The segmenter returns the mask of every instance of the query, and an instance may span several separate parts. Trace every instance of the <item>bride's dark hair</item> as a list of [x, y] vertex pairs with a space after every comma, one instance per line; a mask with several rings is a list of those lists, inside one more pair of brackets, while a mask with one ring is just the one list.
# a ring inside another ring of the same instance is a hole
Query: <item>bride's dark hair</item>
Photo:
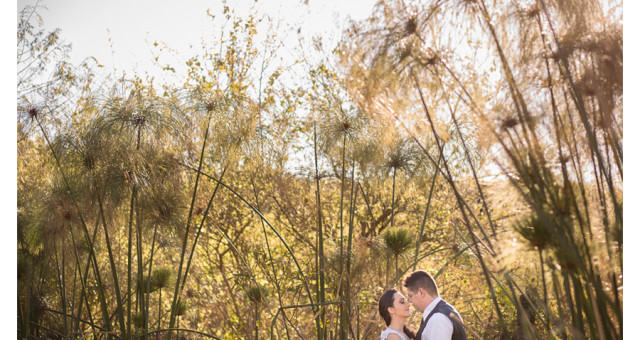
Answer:
[[[386, 325], [389, 326], [391, 321], [391, 316], [387, 308], [393, 307], [394, 301], [394, 296], [398, 291], [394, 289], [389, 289], [380, 297], [379, 302], [379, 313], [385, 322]], [[415, 333], [405, 325], [403, 331], [410, 339], [414, 339]]]

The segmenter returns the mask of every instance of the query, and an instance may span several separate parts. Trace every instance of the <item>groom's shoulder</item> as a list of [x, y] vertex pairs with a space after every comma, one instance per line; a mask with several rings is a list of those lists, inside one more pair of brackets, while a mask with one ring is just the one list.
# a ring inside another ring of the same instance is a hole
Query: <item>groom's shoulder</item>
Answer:
[[446, 301], [447, 300], [442, 299], [441, 301], [443, 304], [444, 305], [451, 308], [455, 310], [455, 307], [453, 305]]
[[450, 317], [450, 313], [452, 313], [453, 312], [456, 317], [460, 318], [459, 313], [455, 308], [455, 307], [443, 299], [438, 303], [438, 306], [436, 306], [438, 312], [445, 315], [445, 316]]

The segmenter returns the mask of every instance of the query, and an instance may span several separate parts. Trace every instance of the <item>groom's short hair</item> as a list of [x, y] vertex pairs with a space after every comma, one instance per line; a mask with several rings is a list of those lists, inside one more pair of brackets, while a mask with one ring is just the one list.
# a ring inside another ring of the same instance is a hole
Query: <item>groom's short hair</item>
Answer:
[[418, 270], [409, 274], [404, 280], [404, 287], [413, 291], [418, 291], [418, 287], [423, 289], [432, 296], [435, 297], [439, 296], [438, 288], [432, 276], [428, 273], [422, 270]]

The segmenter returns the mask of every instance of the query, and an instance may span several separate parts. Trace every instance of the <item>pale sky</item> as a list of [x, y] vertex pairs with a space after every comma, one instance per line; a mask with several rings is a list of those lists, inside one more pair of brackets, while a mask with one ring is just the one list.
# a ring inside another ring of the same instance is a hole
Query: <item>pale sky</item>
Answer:
[[[86, 0], [42, 0], [41, 3], [49, 9], [41, 12], [46, 29], [61, 28], [61, 38], [72, 44], [71, 61], [75, 66], [86, 58], [92, 56], [105, 66], [105, 71], [126, 71], [130, 76], [135, 70], [139, 73], [152, 69], [151, 45], [156, 41], [165, 43], [180, 54], [174, 66], [181, 66], [187, 58], [201, 51], [201, 41], [213, 42], [219, 34], [222, 21], [222, 1], [190, 0], [185, 1], [165, 0], [116, 0], [108, 1]], [[321, 34], [326, 38], [337, 41], [346, 18], [363, 19], [371, 13], [375, 0], [309, 0], [306, 6], [302, 0], [266, 0], [256, 2], [252, 0], [231, 0], [228, 5], [240, 18], [249, 13], [252, 7], [256, 8], [259, 17], [268, 16], [275, 22], [280, 22], [282, 34], [289, 34], [285, 44], [298, 44], [293, 30], [299, 28], [309, 42], [311, 36]], [[34, 5], [36, 0], [18, 0], [17, 9], [18, 13], [26, 5]], [[207, 8], [217, 17], [214, 21], [206, 15]], [[295, 46], [285, 46], [282, 52], [287, 55]]]

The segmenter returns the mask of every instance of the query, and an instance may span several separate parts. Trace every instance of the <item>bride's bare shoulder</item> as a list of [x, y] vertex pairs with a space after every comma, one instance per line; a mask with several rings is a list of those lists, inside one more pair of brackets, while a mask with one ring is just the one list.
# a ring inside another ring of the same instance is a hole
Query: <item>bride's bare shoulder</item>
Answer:
[[389, 333], [386, 339], [389, 340], [402, 340], [402, 339], [399, 335], [391, 333], [390, 335]]

